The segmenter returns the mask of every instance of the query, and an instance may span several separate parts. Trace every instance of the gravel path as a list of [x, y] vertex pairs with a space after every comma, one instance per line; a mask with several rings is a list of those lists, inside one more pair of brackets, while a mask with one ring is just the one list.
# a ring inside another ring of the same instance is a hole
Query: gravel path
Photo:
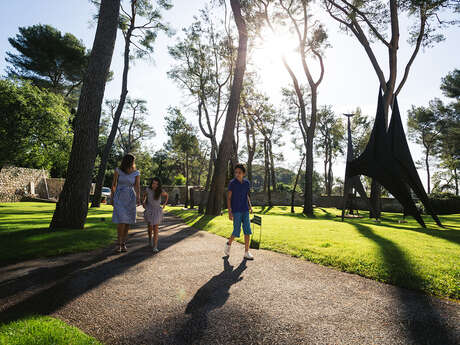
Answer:
[[0, 268], [0, 323], [30, 314], [50, 314], [78, 327], [107, 344], [373, 344], [436, 344], [443, 345], [460, 343], [460, 305], [454, 302], [431, 297], [269, 251], [254, 251], [255, 261], [243, 261], [243, 245], [235, 243], [229, 260], [222, 257], [224, 238], [188, 227], [172, 216], [166, 216], [160, 231], [160, 253], [153, 255], [147, 245], [145, 225], [141, 224], [130, 233], [128, 254], [115, 255], [112, 248], [51, 259], [35, 260]]

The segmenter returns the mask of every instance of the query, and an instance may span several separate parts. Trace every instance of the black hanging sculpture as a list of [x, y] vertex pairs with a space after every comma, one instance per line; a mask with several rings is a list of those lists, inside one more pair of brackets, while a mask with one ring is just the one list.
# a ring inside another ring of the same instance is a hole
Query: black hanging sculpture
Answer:
[[360, 196], [367, 205], [370, 211], [375, 214], [371, 203], [367, 196], [359, 176], [358, 175], [352, 176], [348, 178], [347, 175], [348, 167], [348, 163], [354, 159], [354, 155], [352, 142], [351, 131], [350, 115], [347, 115], [348, 119], [347, 130], [348, 135], [347, 154], [347, 158], [346, 173], [344, 185], [344, 193], [342, 211], [342, 221], [344, 220], [345, 214], [345, 210], [347, 207], [349, 196], [353, 188], [357, 191]]
[[432, 207], [427, 195], [424, 189], [411, 156], [402, 124], [397, 101], [395, 97], [389, 128], [387, 132], [384, 114], [383, 103], [383, 97], [379, 90], [378, 104], [376, 116], [374, 124], [369, 141], [363, 153], [357, 159], [347, 160], [344, 193], [345, 193], [344, 200], [351, 187], [351, 181], [360, 175], [365, 175], [375, 179], [384, 187], [402, 204], [405, 214], [413, 216], [421, 226], [426, 227], [411, 195], [410, 188], [414, 192], [423, 204], [428, 212], [439, 226], [442, 226]]

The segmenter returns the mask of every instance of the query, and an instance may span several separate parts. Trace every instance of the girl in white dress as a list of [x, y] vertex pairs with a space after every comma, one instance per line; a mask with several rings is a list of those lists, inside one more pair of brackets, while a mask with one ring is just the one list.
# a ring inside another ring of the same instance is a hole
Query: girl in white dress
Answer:
[[[168, 194], [162, 190], [162, 186], [161, 181], [158, 177], [152, 179], [150, 187], [146, 189], [143, 196], [144, 218], [148, 225], [148, 229], [149, 243], [152, 248], [154, 253], [158, 252], [158, 239], [159, 225], [163, 218], [163, 210], [166, 205], [168, 201]], [[161, 204], [161, 197], [166, 198], [162, 206]], [[152, 239], [152, 232], [153, 234], [153, 242]]]

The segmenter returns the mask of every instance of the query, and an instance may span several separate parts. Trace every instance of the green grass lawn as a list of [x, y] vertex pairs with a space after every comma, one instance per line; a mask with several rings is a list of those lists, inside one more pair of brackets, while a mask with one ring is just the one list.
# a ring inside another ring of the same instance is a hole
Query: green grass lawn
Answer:
[[[460, 299], [460, 214], [439, 217], [446, 228], [440, 228], [428, 217], [424, 217], [427, 224], [427, 229], [423, 229], [410, 217], [407, 223], [399, 224], [402, 215], [385, 213], [381, 224], [367, 218], [342, 221], [335, 216], [340, 212], [335, 209], [315, 209], [315, 218], [306, 218], [298, 207], [295, 214], [289, 213], [290, 207], [277, 207], [266, 209], [255, 207], [255, 213], [263, 216], [263, 230], [261, 248], [288, 254], [321, 264], [335, 267], [341, 270], [358, 274], [366, 277], [412, 289], [421, 290], [433, 295]], [[196, 210], [185, 210], [169, 207], [168, 211], [178, 216], [194, 227], [227, 237], [231, 234], [232, 226], [226, 215], [215, 217], [198, 215]]]
[[28, 345], [32, 344], [37, 345], [102, 345], [96, 339], [87, 335], [77, 328], [69, 325], [57, 319], [44, 316], [34, 316], [4, 325], [0, 325], [0, 344], [17, 345]]
[[90, 209], [84, 230], [78, 229], [70, 229], [54, 231], [47, 230], [54, 211], [55, 204], [43, 203], [25, 202], [21, 203], [0, 203], [0, 265], [32, 258], [43, 257], [91, 250], [105, 246], [113, 242], [116, 237], [116, 230], [115, 225], [111, 223], [112, 206], [105, 205], [98, 209]]

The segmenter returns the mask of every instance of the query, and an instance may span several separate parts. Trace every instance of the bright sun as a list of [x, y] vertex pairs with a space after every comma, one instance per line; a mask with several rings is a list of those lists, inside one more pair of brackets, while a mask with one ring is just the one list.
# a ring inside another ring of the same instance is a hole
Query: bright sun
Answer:
[[266, 35], [264, 40], [262, 41], [257, 49], [258, 58], [264, 59], [268, 59], [273, 58], [279, 60], [283, 55], [289, 58], [294, 52], [298, 44], [294, 36], [286, 34], [282, 35], [276, 35], [272, 34], [270, 35]]
[[283, 56], [291, 63], [296, 60], [296, 51], [298, 44], [295, 36], [291, 34], [276, 35], [264, 33], [264, 40], [260, 40], [254, 49], [252, 56], [252, 60], [257, 69], [268, 73], [264, 73], [269, 80], [274, 85], [278, 85], [281, 80], [285, 79], [288, 75], [282, 63], [282, 58]]

